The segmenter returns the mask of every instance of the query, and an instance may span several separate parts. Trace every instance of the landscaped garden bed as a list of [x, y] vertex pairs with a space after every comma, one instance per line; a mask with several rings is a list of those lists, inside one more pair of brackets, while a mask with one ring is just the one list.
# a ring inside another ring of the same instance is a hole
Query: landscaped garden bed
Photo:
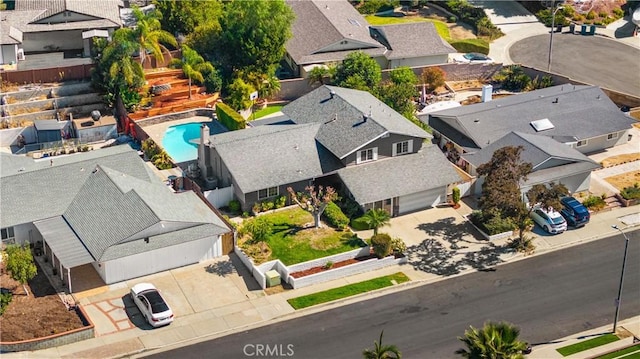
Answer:
[[325, 263], [325, 265], [313, 267], [308, 269], [292, 273], [289, 275], [295, 278], [299, 278], [329, 270], [334, 269], [353, 264], [361, 262], [366, 260], [378, 258], [374, 255], [370, 255], [368, 256], [364, 256], [337, 262], [336, 263], [330, 262]]

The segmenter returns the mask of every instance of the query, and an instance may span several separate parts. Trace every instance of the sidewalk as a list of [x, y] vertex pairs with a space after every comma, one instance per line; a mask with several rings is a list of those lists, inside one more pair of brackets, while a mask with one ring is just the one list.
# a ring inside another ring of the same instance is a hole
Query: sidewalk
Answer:
[[[227, 283], [227, 287], [207, 286], [207, 301], [180, 305], [186, 307], [181, 314], [177, 308], [176, 320], [169, 326], [152, 330], [143, 330], [137, 327], [110, 333], [98, 333], [96, 338], [58, 347], [32, 352], [6, 353], [3, 358], [114, 358], [161, 350], [206, 340], [244, 330], [313, 313], [430, 283], [452, 277], [416, 270], [413, 266], [397, 265], [300, 289], [268, 295], [263, 291], [253, 289], [244, 282], [249, 275], [239, 268], [237, 273], [218, 269], [221, 283]], [[535, 255], [591, 241], [616, 233], [610, 226], [617, 223], [625, 232], [640, 224], [640, 214], [637, 207], [628, 207], [593, 215], [591, 222], [584, 233], [577, 230], [567, 232], [568, 236], [538, 236], [533, 240], [537, 247]], [[287, 303], [288, 299], [390, 274], [401, 271], [411, 278], [411, 282], [325, 304], [296, 311]], [[224, 260], [212, 263], [203, 263], [152, 276], [155, 283], [175, 279], [182, 291], [187, 292], [189, 286], [195, 286], [198, 291], [204, 277], [190, 278], [196, 273], [193, 269], [219, 267], [225, 264]], [[114, 303], [102, 299], [118, 297], [126, 293], [127, 285], [112, 287], [110, 292], [94, 295], [91, 302], [86, 298], [82, 299], [83, 304], [102, 303], [100, 309], [104, 312], [111, 310], [106, 303]], [[544, 353], [556, 351], [553, 343], [535, 350], [533, 358], [553, 358]], [[632, 320], [621, 322], [621, 326], [640, 337], [640, 325]], [[518, 253], [501, 257], [503, 263], [529, 258]], [[118, 319], [97, 316], [96, 328], [115, 324], [100, 322]], [[470, 209], [463, 205], [458, 211], [460, 217]], [[455, 275], [462, 275], [476, 271], [476, 269], [468, 269]], [[560, 346], [570, 342], [571, 338], [567, 338]], [[235, 288], [247, 288], [238, 292]], [[209, 297], [210, 292], [218, 297]], [[170, 298], [179, 301], [185, 298]], [[130, 323], [126, 317], [120, 319]], [[620, 346], [627, 342], [619, 341]]]

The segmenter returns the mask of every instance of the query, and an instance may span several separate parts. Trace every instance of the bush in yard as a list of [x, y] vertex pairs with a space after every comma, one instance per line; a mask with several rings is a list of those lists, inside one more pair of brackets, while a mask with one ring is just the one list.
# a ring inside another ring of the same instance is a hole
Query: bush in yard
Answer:
[[584, 206], [592, 210], [599, 210], [605, 207], [606, 206], [606, 202], [604, 200], [601, 196], [595, 196], [591, 195], [585, 199], [582, 203]]
[[8, 245], [6, 248], [6, 269], [10, 272], [11, 278], [21, 283], [27, 296], [30, 296], [26, 286], [27, 282], [35, 277], [37, 273], [37, 269], [29, 245], [25, 245], [21, 246], [17, 245]]
[[229, 211], [233, 213], [238, 213], [240, 210], [240, 203], [239, 201], [234, 199], [235, 200], [231, 200], [228, 204]]
[[252, 212], [256, 214], [261, 212], [262, 210], [262, 206], [260, 202], [256, 202], [252, 207]]
[[371, 237], [371, 244], [373, 248], [374, 254], [379, 258], [384, 258], [392, 253], [392, 239], [388, 234], [384, 233], [380, 233]]
[[272, 232], [272, 223], [263, 217], [258, 217], [253, 219], [246, 221], [243, 225], [242, 229], [243, 233], [251, 234], [252, 238], [251, 243], [255, 243], [264, 241]]
[[396, 253], [403, 253], [406, 251], [407, 247], [403, 240], [400, 238], [393, 238], [391, 242], [391, 247], [393, 252]]
[[263, 201], [261, 204], [262, 211], [265, 212], [274, 208], [274, 202], [270, 201]]
[[515, 229], [515, 223], [511, 219], [507, 219], [503, 218], [500, 212], [496, 210], [489, 213], [485, 215], [482, 211], [478, 210], [474, 210], [469, 217], [469, 220], [477, 227], [489, 235], [493, 235], [510, 231]]
[[592, 10], [587, 13], [586, 18], [588, 20], [594, 20], [596, 17], [596, 13]]
[[274, 205], [276, 209], [281, 208], [283, 208], [286, 204], [286, 196], [283, 195], [278, 197], [274, 200]]
[[362, 216], [354, 219], [351, 222], [351, 226], [353, 229], [358, 231], [371, 229], [371, 227], [367, 221], [367, 219]]
[[327, 261], [324, 266], [324, 269], [331, 269], [333, 267], [334, 263], [331, 261]]
[[460, 189], [458, 187], [454, 187], [452, 190], [452, 199], [454, 206], [457, 206], [460, 201], [461, 197]]
[[151, 138], [148, 138], [142, 142], [141, 148], [144, 154], [144, 155], [147, 159], [151, 159], [155, 156], [160, 153], [161, 149], [160, 148]]
[[339, 206], [333, 202], [330, 202], [327, 206], [323, 214], [329, 223], [331, 225], [339, 229], [344, 229], [349, 224], [349, 220], [347, 216], [343, 213]]
[[625, 187], [620, 193], [623, 198], [627, 200], [638, 199], [640, 199], [640, 185], [637, 183], [633, 184], [635, 185], [629, 187]]
[[6, 293], [2, 292], [1, 294], [0, 292], [0, 314], [1, 316], [4, 312], [7, 306], [8, 306], [12, 299], [12, 293], [8, 292]]

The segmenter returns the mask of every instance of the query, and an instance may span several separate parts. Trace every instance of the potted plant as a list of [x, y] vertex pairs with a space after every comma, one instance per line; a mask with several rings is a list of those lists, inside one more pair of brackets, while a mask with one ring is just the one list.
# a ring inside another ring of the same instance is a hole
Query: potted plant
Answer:
[[458, 187], [454, 187], [452, 190], [452, 195], [453, 207], [454, 209], [458, 209], [460, 206], [459, 202], [460, 202], [461, 197], [460, 190]]

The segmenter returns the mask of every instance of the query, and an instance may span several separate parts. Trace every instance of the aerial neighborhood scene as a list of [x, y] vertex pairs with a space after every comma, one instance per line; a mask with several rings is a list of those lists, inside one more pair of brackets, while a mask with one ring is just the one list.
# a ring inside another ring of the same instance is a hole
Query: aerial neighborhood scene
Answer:
[[8, 358], [453, 358], [636, 358], [640, 355], [640, 0], [0, 0], [0, 353]]

